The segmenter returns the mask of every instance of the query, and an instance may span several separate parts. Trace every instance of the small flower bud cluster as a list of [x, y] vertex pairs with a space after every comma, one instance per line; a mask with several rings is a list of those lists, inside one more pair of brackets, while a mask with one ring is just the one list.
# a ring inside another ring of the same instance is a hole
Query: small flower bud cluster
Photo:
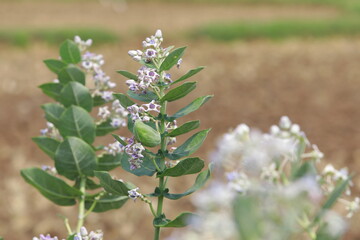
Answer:
[[47, 127], [43, 129], [40, 130], [40, 133], [43, 137], [44, 136], [58, 140], [62, 140], [62, 136], [60, 134], [57, 128], [52, 123], [48, 122], [46, 124]]
[[142, 66], [138, 71], [137, 80], [132, 80], [134, 79], [127, 80], [126, 83], [128, 86], [130, 91], [132, 91], [139, 94], [144, 93], [146, 93], [148, 89], [154, 86], [159, 80], [159, 74], [154, 70], [156, 69], [149, 68], [145, 66]]
[[135, 200], [139, 198], [142, 199], [145, 197], [140, 193], [138, 192], [139, 188], [137, 186], [137, 188], [129, 190], [128, 193], [128, 197], [135, 201]]
[[47, 234], [46, 236], [42, 234], [40, 234], [39, 238], [37, 237], [33, 237], [33, 240], [58, 240], [58, 237], [54, 236], [56, 237], [51, 237], [50, 234]]
[[128, 111], [123, 107], [121, 105], [118, 99], [116, 99], [116, 100], [112, 102], [112, 106], [111, 111], [110, 111], [108, 106], [100, 107], [98, 112], [98, 116], [102, 119], [101, 120], [98, 124], [99, 124], [106, 120], [111, 119], [111, 126], [115, 128], [122, 127], [120, 126], [125, 127], [127, 124], [127, 119]]
[[136, 120], [140, 120], [144, 122], [148, 122], [153, 119], [152, 115], [151, 115], [148, 113], [152, 111], [160, 113], [160, 105], [155, 103], [155, 101], [154, 100], [147, 104], [143, 104], [140, 106], [139, 106], [136, 104], [132, 105], [127, 108], [127, 111], [130, 113], [132, 121], [135, 122]]
[[[165, 128], [167, 132], [168, 132], [175, 129], [176, 127], [177, 129], [177, 123], [175, 119], [173, 122], [170, 122], [166, 124]], [[168, 137], [167, 140], [167, 145], [171, 145], [176, 143], [177, 140], [176, 137]]]
[[142, 44], [143, 46], [143, 50], [131, 50], [127, 53], [133, 58], [133, 60], [140, 62], [140, 61], [149, 62], [156, 58], [162, 58], [166, 57], [169, 53], [169, 50], [163, 49], [161, 46], [162, 41], [163, 43], [163, 39], [161, 30], [157, 30], [155, 34], [155, 35], [149, 37], [144, 40]]
[[57, 173], [57, 171], [55, 167], [44, 165], [42, 165], [41, 169], [48, 172], [53, 175], [56, 175]]
[[102, 240], [103, 238], [103, 232], [101, 230], [91, 231], [89, 234], [85, 227], [81, 227], [80, 232], [81, 233], [77, 233], [74, 237], [74, 240]]
[[141, 143], [135, 141], [134, 137], [128, 139], [128, 145], [125, 146], [125, 150], [126, 154], [130, 157], [129, 160], [130, 165], [130, 169], [133, 170], [140, 168], [143, 161], [144, 155], [142, 155], [142, 152], [145, 150], [144, 145], [143, 147]]
[[115, 83], [110, 81], [110, 77], [101, 69], [105, 62], [102, 55], [89, 52], [87, 49], [92, 45], [92, 40], [90, 39], [83, 41], [79, 36], [75, 36], [74, 40], [77, 44], [79, 48], [82, 53], [82, 58], [81, 65], [92, 77], [94, 81], [95, 88], [92, 94], [94, 96], [101, 96], [104, 100], [108, 102], [113, 100], [112, 91], [108, 91], [116, 86]]
[[125, 148], [122, 144], [117, 141], [115, 141], [115, 142], [108, 145], [109, 146], [104, 147], [104, 149], [107, 153], [112, 155], [115, 156], [115, 155], [123, 152]]

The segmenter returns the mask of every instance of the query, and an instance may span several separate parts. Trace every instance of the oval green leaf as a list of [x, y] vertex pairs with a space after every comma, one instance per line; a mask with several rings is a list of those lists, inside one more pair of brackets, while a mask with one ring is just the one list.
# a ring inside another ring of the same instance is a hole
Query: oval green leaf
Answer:
[[61, 84], [57, 83], [46, 83], [39, 86], [39, 87], [43, 92], [43, 93], [57, 101], [59, 101], [60, 97], [60, 93], [63, 87]]
[[96, 170], [99, 171], [109, 171], [121, 165], [121, 162], [122, 154], [116, 154], [115, 156], [111, 154], [104, 154], [98, 157], [98, 165]]
[[60, 71], [58, 75], [58, 80], [59, 78], [60, 83], [65, 84], [72, 81], [78, 82], [84, 85], [85, 85], [85, 76], [84, 72], [79, 69], [78, 67], [74, 66], [68, 66]]
[[74, 188], [70, 186], [62, 180], [38, 168], [30, 168], [21, 170], [21, 174], [24, 180], [39, 190], [40, 193], [51, 201], [58, 205], [64, 206], [68, 206], [76, 204], [76, 199], [81, 196], [81, 192]]
[[191, 77], [199, 72], [205, 68], [206, 67], [201, 66], [199, 67], [191, 70], [181, 77], [175, 81], [170, 84], [172, 85], [185, 80]]
[[170, 102], [180, 99], [184, 97], [196, 88], [196, 82], [187, 82], [169, 91], [160, 101], [163, 102], [167, 101]]
[[44, 62], [49, 69], [53, 72], [57, 74], [64, 68], [68, 65], [64, 62], [60, 60], [52, 59], [46, 59], [48, 60], [44, 60]]
[[59, 174], [73, 180], [80, 176], [94, 176], [94, 171], [97, 167], [97, 160], [96, 155], [91, 146], [89, 145], [81, 139], [76, 137], [67, 137], [59, 146], [55, 154], [55, 166]]
[[182, 160], [175, 166], [171, 168], [168, 168], [163, 172], [156, 177], [160, 177], [169, 176], [172, 177], [177, 177], [190, 174], [194, 174], [199, 172], [203, 169], [204, 165], [204, 161], [199, 158], [195, 157], [196, 158], [189, 158]]
[[33, 137], [32, 140], [37, 144], [39, 148], [47, 154], [50, 158], [54, 159], [55, 155], [55, 153], [60, 143], [60, 142], [52, 138], [41, 136], [39, 137]]
[[183, 55], [185, 51], [186, 47], [180, 47], [171, 52], [165, 59], [161, 65], [159, 69], [160, 72], [169, 70], [175, 65], [176, 65], [179, 60]]
[[126, 196], [120, 196], [112, 195], [107, 193], [103, 196], [99, 199], [100, 200], [94, 200], [94, 198], [87, 198], [85, 201], [85, 208], [89, 210], [94, 203], [94, 201], [96, 201], [96, 204], [92, 211], [98, 213], [103, 212], [114, 209], [118, 209], [122, 207], [126, 202], [129, 198]]
[[90, 144], [94, 142], [95, 136], [95, 124], [92, 118], [87, 111], [80, 107], [73, 105], [64, 111], [60, 118], [58, 128], [60, 133], [63, 137], [72, 136], [78, 137]]
[[199, 127], [200, 125], [200, 121], [196, 120], [197, 121], [191, 121], [186, 123], [179, 127], [175, 129], [167, 135], [170, 137], [175, 137], [184, 134], [193, 130]]
[[65, 110], [65, 108], [61, 105], [57, 103], [48, 103], [41, 106], [41, 107], [44, 111], [46, 120], [52, 123], [56, 126], [58, 125], [61, 116]]
[[73, 105], [79, 106], [83, 108], [89, 112], [91, 112], [93, 105], [93, 100], [90, 93], [88, 88], [87, 88], [83, 85], [77, 82], [70, 82], [65, 85], [60, 94], [60, 102], [66, 107]]
[[209, 100], [214, 96], [211, 95], [206, 96], [200, 97], [196, 99], [188, 105], [185, 107], [181, 109], [172, 116], [169, 118], [176, 119], [182, 117], [188, 114], [197, 110], [198, 109]]
[[79, 49], [75, 42], [74, 42], [70, 40], [66, 40], [65, 42], [61, 44], [60, 49], [60, 56], [63, 61], [67, 63], [71, 63], [76, 64], [80, 62], [81, 60], [81, 54]]
[[173, 220], [166, 219], [164, 215], [154, 219], [153, 225], [156, 227], [174, 227], [178, 228], [187, 226], [189, 223], [191, 218], [196, 216], [196, 215], [190, 212], [186, 212], [182, 213]]

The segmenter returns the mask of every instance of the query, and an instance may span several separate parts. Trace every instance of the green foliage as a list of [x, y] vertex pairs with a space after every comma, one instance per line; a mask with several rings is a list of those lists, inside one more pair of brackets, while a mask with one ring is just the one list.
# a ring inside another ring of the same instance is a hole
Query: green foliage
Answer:
[[197, 216], [194, 214], [189, 212], [185, 212], [183, 213], [182, 213], [173, 220], [166, 219], [164, 215], [161, 216], [157, 218], [155, 218], [153, 223], [155, 227], [175, 227], [177, 228], [184, 227], [188, 225], [189, 221], [192, 217]]
[[76, 35], [80, 36], [82, 39], [86, 39], [91, 38], [97, 45], [114, 43], [119, 41], [119, 37], [117, 33], [108, 30], [97, 28], [44, 28], [40, 29], [32, 28], [32, 29], [13, 28], [11, 29], [0, 29], [0, 43], [22, 47], [28, 46], [36, 42], [41, 42], [53, 45], [57, 45], [65, 39], [73, 38]]
[[104, 136], [118, 129], [118, 128], [113, 127], [111, 124], [111, 119], [109, 119], [96, 125], [96, 136]]
[[169, 133], [168, 134], [169, 137], [175, 137], [184, 134], [193, 130], [199, 127], [200, 125], [200, 121], [196, 120], [195, 121], [191, 121], [186, 123], [179, 127], [175, 129]]
[[46, 120], [52, 123], [56, 126], [59, 122], [62, 114], [65, 110], [65, 108], [61, 105], [57, 103], [48, 103], [41, 106], [42, 108], [45, 112], [45, 116]]
[[174, 200], [175, 200], [179, 199], [183, 197], [191, 194], [203, 187], [207, 181], [210, 177], [212, 169], [212, 168], [211, 164], [208, 169], [200, 173], [197, 177], [194, 184], [186, 191], [183, 193], [177, 194], [165, 193], [164, 196], [169, 199]]
[[43, 93], [57, 101], [61, 100], [60, 99], [60, 94], [63, 87], [61, 84], [57, 83], [46, 83], [39, 86], [39, 87], [43, 92]]
[[64, 62], [60, 60], [52, 59], [46, 59], [48, 60], [44, 60], [44, 62], [49, 69], [53, 72], [57, 74], [59, 74], [61, 70], [67, 66], [68, 65]]
[[60, 142], [52, 138], [41, 136], [39, 137], [33, 137], [32, 140], [37, 144], [39, 148], [45, 152], [51, 159], [54, 159], [56, 150], [60, 144]]
[[121, 105], [125, 108], [126, 108], [134, 104], [135, 104], [132, 100], [125, 95], [121, 93], [117, 93], [119, 94], [113, 94], [114, 97], [119, 100]]
[[120, 70], [116, 72], [118, 73], [125, 77], [129, 79], [137, 80], [139, 78], [134, 74], [124, 70]]
[[168, 154], [167, 155], [168, 158], [172, 160], [176, 160], [190, 155], [196, 151], [201, 146], [205, 139], [210, 129], [206, 129], [208, 130], [203, 130], [195, 134], [187, 140], [172, 153]]
[[63, 112], [59, 120], [59, 124], [54, 124], [59, 128], [60, 133], [63, 137], [74, 136], [82, 139], [88, 143], [93, 143], [95, 138], [95, 124], [93, 119], [86, 110], [80, 107], [72, 105]]
[[72, 82], [67, 83], [63, 88], [60, 94], [60, 102], [66, 107], [73, 105], [81, 107], [89, 112], [91, 112], [93, 105], [93, 100], [91, 96], [88, 88], [87, 88], [83, 85], [77, 82], [72, 81]]
[[98, 158], [98, 164], [96, 170], [99, 171], [109, 171], [121, 165], [122, 154], [116, 154], [115, 156], [111, 154], [104, 154], [99, 157]]
[[75, 43], [76, 42], [74, 42], [70, 40], [66, 40], [60, 47], [60, 56], [63, 61], [70, 64], [76, 64], [80, 62], [81, 60], [81, 54], [79, 49]]
[[162, 63], [159, 69], [159, 72], [170, 70], [173, 66], [177, 64], [179, 60], [183, 55], [185, 51], [186, 47], [182, 47], [176, 49], [169, 54]]
[[67, 206], [76, 204], [76, 199], [81, 196], [81, 192], [74, 188], [70, 186], [62, 180], [40, 169], [36, 168], [29, 168], [21, 170], [21, 174], [24, 179], [30, 184], [36, 188], [40, 193], [54, 203], [63, 206]]
[[161, 102], [165, 102], [166, 101], [171, 102], [179, 99], [184, 97], [196, 88], [196, 82], [189, 82], [185, 83], [180, 86], [176, 87], [177, 88], [170, 90], [167, 94], [166, 92], [165, 96], [160, 99]]
[[120, 196], [108, 194], [103, 195], [99, 200], [96, 200], [92, 198], [87, 198], [85, 201], [85, 208], [89, 210], [94, 203], [95, 202], [96, 203], [95, 207], [91, 211], [99, 213], [115, 209], [119, 209], [120, 208], [125, 204], [129, 197], [125, 196]]
[[84, 85], [85, 83], [85, 76], [84, 72], [79, 69], [79, 68], [75, 66], [70, 65], [65, 68], [64, 68], [59, 72], [58, 77], [59, 81], [63, 84], [65, 84], [69, 82], [74, 81], [78, 82]]
[[72, 180], [74, 180], [79, 177], [86, 176], [94, 176], [94, 171], [97, 166], [97, 159], [95, 153], [90, 145], [85, 142], [79, 138], [75, 137], [67, 137], [59, 146], [55, 154], [55, 166], [59, 174], [60, 174]]
[[128, 91], [127, 93], [130, 97], [143, 102], [151, 102], [153, 100], [158, 100], [158, 97], [154, 92], [150, 91], [145, 92], [147, 93], [139, 94], [135, 93], [131, 91]]
[[160, 177], [169, 176], [172, 177], [177, 177], [189, 174], [194, 174], [199, 172], [203, 169], [204, 165], [204, 161], [199, 158], [195, 157], [196, 158], [188, 158], [181, 161], [175, 166], [174, 167], [165, 169], [166, 170], [157, 176]]
[[198, 73], [205, 68], [202, 66], [191, 70], [184, 75], [182, 76], [178, 79], [171, 83], [171, 85], [178, 83], [187, 79], [193, 76]]
[[150, 154], [144, 154], [143, 164], [142, 164], [141, 168], [135, 169], [134, 170], [130, 169], [129, 158], [130, 157], [126, 154], [123, 154], [123, 156], [121, 160], [121, 166], [124, 170], [133, 174], [137, 176], [152, 176], [157, 172], [156, 167], [154, 164], [154, 163], [149, 155]]
[[200, 97], [196, 99], [191, 103], [185, 107], [181, 109], [173, 115], [172, 114], [171, 118], [176, 119], [182, 117], [195, 111], [199, 108], [214, 96], [210, 95], [209, 95], [207, 96]]

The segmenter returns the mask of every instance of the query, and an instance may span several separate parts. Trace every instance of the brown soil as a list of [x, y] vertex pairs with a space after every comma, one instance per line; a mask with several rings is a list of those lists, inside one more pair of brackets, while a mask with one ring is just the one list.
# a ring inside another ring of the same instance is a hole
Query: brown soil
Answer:
[[[178, 103], [170, 104], [170, 111], [174, 111], [198, 95], [215, 94], [215, 98], [201, 109], [183, 120], [201, 119], [203, 128], [214, 128], [200, 153], [205, 160], [214, 147], [216, 139], [230, 128], [243, 122], [266, 131], [270, 125], [277, 122], [280, 116], [287, 115], [306, 132], [311, 142], [317, 144], [327, 157], [325, 161], [331, 162], [338, 167], [349, 165], [351, 172], [360, 172], [360, 107], [360, 71], [358, 65], [360, 61], [360, 39], [296, 40], [289, 40], [281, 42], [237, 42], [220, 44], [211, 42], [190, 42], [174, 39], [174, 43], [166, 40], [166, 44], [189, 45], [181, 70], [174, 71], [174, 77], [201, 64], [208, 67], [193, 80], [199, 80], [199, 88], [184, 100]], [[63, 236], [65, 231], [61, 218], [56, 217], [57, 213], [69, 216], [72, 222], [76, 220], [73, 208], [62, 208], [56, 207], [23, 181], [19, 175], [19, 170], [26, 167], [51, 164], [50, 160], [31, 142], [30, 138], [37, 135], [40, 128], [44, 126], [43, 114], [39, 106], [49, 100], [35, 86], [55, 78], [42, 63], [43, 59], [57, 57], [57, 49], [42, 45], [34, 45], [26, 49], [6, 48], [0, 45], [0, 127], [0, 164], [1, 168], [0, 181], [0, 232], [6, 239], [17, 240], [29, 239], [36, 234], [49, 232]], [[79, 24], [94, 24], [96, 7], [95, 3], [81, 5], [47, 4], [39, 6], [35, 4], [21, 5], [6, 3], [0, 3], [0, 26], [20, 25], [33, 26], [59, 25], [72, 22]], [[93, 214], [88, 219], [88, 228], [101, 228], [106, 232], [106, 239], [144, 239], [152, 233], [150, 215], [143, 203], [129, 201], [122, 210], [101, 214]], [[196, 6], [179, 5], [174, 9], [169, 5], [161, 6], [163, 14], [145, 24], [141, 13], [153, 10], [150, 5], [142, 8], [135, 4], [140, 16], [133, 15], [128, 12], [117, 14], [105, 8], [101, 10], [103, 17], [98, 19], [100, 23], [123, 32], [132, 30], [142, 24], [146, 32], [152, 31], [158, 27], [163, 25], [165, 38], [169, 34], [175, 34], [177, 28], [188, 27], [192, 22], [186, 17], [178, 18], [170, 25], [166, 16], [178, 15], [186, 10], [195, 16], [200, 7]], [[103, 53], [107, 62], [105, 69], [118, 84], [120, 91], [125, 91], [124, 79], [114, 72], [119, 69], [128, 69], [136, 72], [137, 65], [126, 55], [127, 50], [140, 47], [140, 39], [126, 41], [116, 46], [105, 46], [93, 50], [99, 53]], [[250, 11], [263, 17], [278, 16], [282, 13], [291, 15], [290, 10], [282, 10], [274, 13], [274, 9], [261, 7], [257, 10], [250, 8], [242, 15], [231, 7], [220, 7], [210, 6], [202, 10], [206, 13], [194, 20], [194, 24], [202, 21], [234, 18], [251, 17]], [[152, 180], [148, 178], [137, 179], [116, 169], [114, 175], [135, 182], [145, 192], [151, 191]], [[184, 210], [190, 210], [189, 197], [178, 202], [168, 201], [169, 219]], [[180, 191], [191, 184], [192, 178], [187, 178], [185, 182], [176, 180], [172, 184], [173, 191]], [[360, 238], [360, 230], [354, 226], [351, 230], [348, 239]], [[75, 18], [76, 8], [89, 13]], [[312, 15], [312, 9], [299, 9], [306, 15]], [[324, 17], [334, 14], [331, 10], [323, 10]], [[121, 16], [127, 22], [114, 21]], [[354, 225], [360, 219], [358, 214], [353, 221]], [[360, 186], [359, 178], [354, 179], [355, 184]], [[69, 11], [65, 18], [61, 12]], [[222, 13], [216, 16], [216, 8]], [[359, 194], [359, 187], [353, 194]], [[293, 14], [298, 11], [294, 8]]]

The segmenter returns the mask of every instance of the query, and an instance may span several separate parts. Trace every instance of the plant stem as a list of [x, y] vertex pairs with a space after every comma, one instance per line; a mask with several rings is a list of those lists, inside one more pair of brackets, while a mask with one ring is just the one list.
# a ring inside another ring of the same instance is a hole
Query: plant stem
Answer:
[[82, 194], [79, 201], [79, 206], [78, 221], [76, 231], [78, 233], [80, 232], [80, 228], [82, 227], [84, 223], [85, 213], [85, 203], [86, 185], [86, 177], [81, 177], [80, 188], [80, 190]]
[[[161, 143], [161, 151], [165, 153], [166, 147], [166, 137], [164, 136], [165, 130], [165, 119], [163, 118], [162, 117], [160, 125]], [[163, 202], [164, 198], [162, 194], [158, 196], [158, 200], [156, 216], [159, 217], [162, 215]], [[166, 184], [164, 181], [164, 177], [160, 177], [159, 180], [159, 187], [161, 192], [163, 192], [166, 186]], [[154, 240], [159, 240], [160, 238], [160, 232], [161, 228], [159, 227], [155, 227], [155, 229]], [[166, 101], [162, 103], [161, 104], [161, 105], [160, 113], [163, 117], [166, 112]], [[163, 97], [164, 95], [164, 87], [160, 87], [160, 96]], [[163, 155], [161, 161], [165, 161], [165, 157]]]

